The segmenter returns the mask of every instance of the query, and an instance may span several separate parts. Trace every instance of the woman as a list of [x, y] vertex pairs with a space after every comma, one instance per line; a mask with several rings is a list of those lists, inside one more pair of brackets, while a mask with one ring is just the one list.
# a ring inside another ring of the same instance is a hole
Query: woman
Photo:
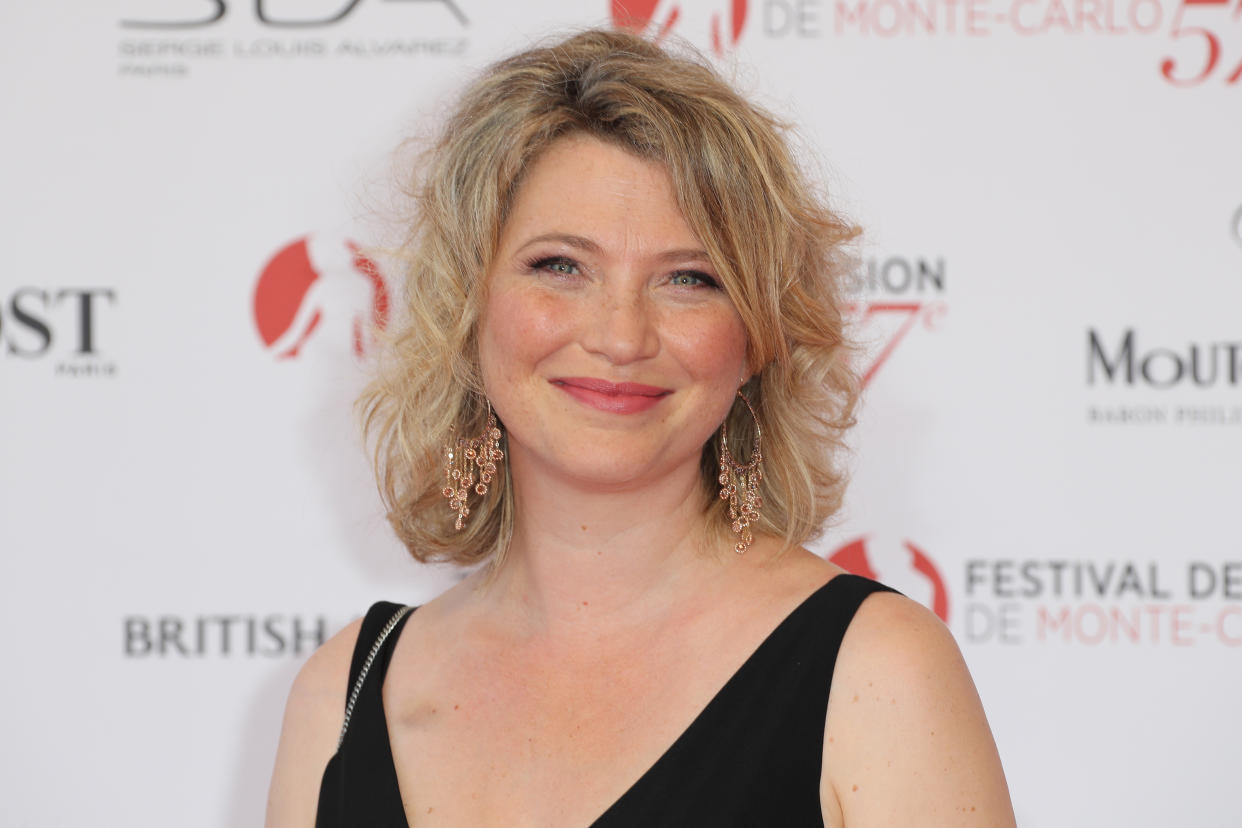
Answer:
[[843, 481], [833, 462], [855, 398], [842, 335], [839, 249], [855, 231], [822, 205], [792, 161], [778, 123], [732, 91], [709, 69], [624, 33], [590, 31], [500, 62], [473, 84], [429, 155], [408, 271], [410, 323], [393, 342], [392, 363], [363, 399], [391, 522], [416, 559], [484, 565], [417, 612], [381, 604], [324, 645], [301, 670], [289, 699], [268, 811], [268, 826], [404, 825], [820, 825], [839, 826], [1008, 825], [1014, 822], [1000, 763], [977, 695], [952, 638], [928, 611], [801, 548], [839, 505]]

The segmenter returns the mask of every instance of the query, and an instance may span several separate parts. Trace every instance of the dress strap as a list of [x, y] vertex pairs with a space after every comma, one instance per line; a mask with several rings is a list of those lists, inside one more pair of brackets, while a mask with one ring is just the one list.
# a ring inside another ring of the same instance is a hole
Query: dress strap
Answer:
[[[401, 605], [388, 619], [377, 635], [363, 662], [358, 666], [357, 659], [366, 640], [360, 631], [358, 642], [355, 648], [354, 665], [351, 669], [352, 688], [347, 701], [342, 728], [338, 739], [337, 750], [344, 741], [357, 700], [370, 669], [386, 640], [401, 621], [414, 607]], [[382, 617], [384, 611], [393, 605], [381, 601], [368, 612], [368, 621], [373, 614]], [[363, 631], [368, 625], [364, 620]]]
[[382, 699], [382, 687], [394, 646], [413, 608], [390, 602], [378, 602], [369, 609], [361, 625], [352, 658], [345, 715], [337, 750], [327, 763], [321, 781], [315, 828], [357, 828], [361, 826], [405, 826], [405, 819], [389, 743]]

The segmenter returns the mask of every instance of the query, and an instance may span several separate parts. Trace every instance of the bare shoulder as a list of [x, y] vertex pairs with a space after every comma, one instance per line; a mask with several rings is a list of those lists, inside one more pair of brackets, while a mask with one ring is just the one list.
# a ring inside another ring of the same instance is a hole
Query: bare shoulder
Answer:
[[1000, 759], [977, 692], [958, 647], [949, 630], [928, 609], [899, 595], [881, 592], [865, 600], [844, 637], [831, 685], [825, 734], [824, 771], [821, 790], [826, 824], [855, 828], [900, 824], [912, 826], [1013, 826], [1014, 818]]
[[348, 625], [317, 649], [307, 660], [293, 682], [285, 708], [279, 745], [270, 789], [265, 823], [267, 828], [312, 828], [315, 821], [320, 783], [325, 766], [334, 753], [343, 720], [352, 655], [362, 622], [359, 618]]

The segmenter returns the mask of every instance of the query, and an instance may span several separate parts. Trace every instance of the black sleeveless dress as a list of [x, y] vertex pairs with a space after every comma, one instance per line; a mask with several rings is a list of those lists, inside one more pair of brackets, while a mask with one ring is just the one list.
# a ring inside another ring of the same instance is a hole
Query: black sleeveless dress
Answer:
[[[858, 576], [838, 575], [806, 599], [779, 624], [669, 748], [630, 789], [593, 823], [591, 828], [658, 828], [662, 826], [823, 826], [819, 796], [825, 715], [834, 664], [845, 631], [865, 597], [890, 588]], [[326, 766], [321, 785], [316, 828], [408, 828], [388, 738], [381, 689], [394, 644], [409, 615], [396, 616], [402, 606], [381, 601], [367, 612], [353, 656], [350, 680], [351, 697], [363, 670], [367, 674], [357, 691], [338, 750]], [[372, 655], [373, 644], [387, 626], [391, 631]]]

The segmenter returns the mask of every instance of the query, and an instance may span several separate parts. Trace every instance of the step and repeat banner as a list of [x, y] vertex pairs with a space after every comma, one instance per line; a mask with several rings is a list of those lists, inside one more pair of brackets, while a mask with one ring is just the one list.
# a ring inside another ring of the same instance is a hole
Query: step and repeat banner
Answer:
[[465, 78], [499, 56], [571, 27], [624, 22], [695, 44], [746, 92], [799, 125], [805, 156], [866, 235], [849, 289], [857, 335], [867, 346], [851, 496], [815, 550], [928, 604], [955, 633], [986, 703], [1022, 826], [1242, 826], [1242, 320], [1242, 0], [353, 0], [118, 0], [112, 3], [8, 4], [0, 14], [3, 113], [0, 298], [0, 600], [7, 679], [0, 690], [4, 826], [259, 826], [285, 697], [298, 666], [317, 645], [377, 599], [422, 603], [453, 582], [454, 571], [412, 564], [384, 523], [351, 410], [373, 352], [366, 322], [386, 323], [402, 287], [372, 247], [395, 236], [403, 141], [431, 132]]

